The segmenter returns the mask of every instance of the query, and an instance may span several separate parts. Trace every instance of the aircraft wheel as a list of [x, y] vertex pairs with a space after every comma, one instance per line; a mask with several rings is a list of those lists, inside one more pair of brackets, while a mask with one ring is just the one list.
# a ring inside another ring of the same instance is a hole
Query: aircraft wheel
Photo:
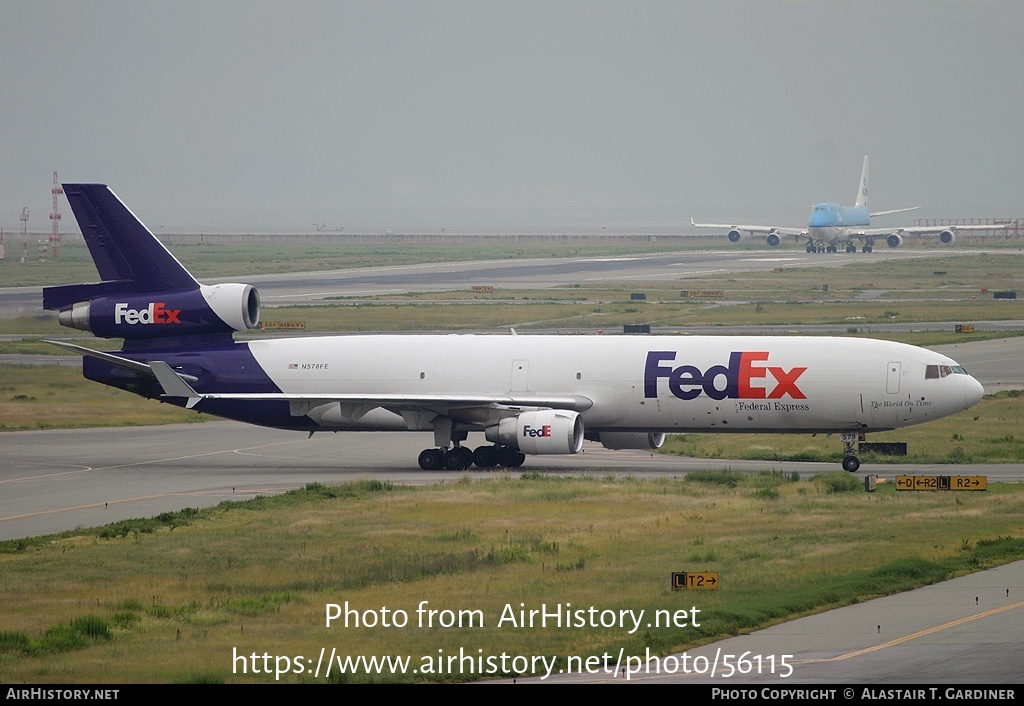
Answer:
[[861, 464], [860, 460], [854, 455], [843, 457], [842, 466], [844, 470], [852, 473], [857, 471]]
[[508, 446], [501, 446], [497, 451], [497, 465], [507, 468], [512, 468], [517, 467], [517, 461], [519, 453], [516, 449]]
[[429, 448], [421, 452], [418, 459], [420, 469], [428, 471], [441, 469], [444, 465], [444, 457], [440, 449]]
[[873, 251], [871, 246], [864, 246], [862, 250], [863, 250], [864, 253], [870, 253]]
[[525, 454], [521, 452], [517, 452], [516, 455], [515, 462], [512, 467], [517, 468], [521, 467], [525, 462], [526, 458]]
[[473, 454], [468, 448], [462, 447], [455, 447], [444, 454], [443, 462], [446, 469], [451, 470], [463, 470], [469, 467], [473, 462]]
[[491, 445], [478, 447], [473, 453], [473, 461], [476, 466], [480, 468], [493, 468], [498, 465], [498, 447]]

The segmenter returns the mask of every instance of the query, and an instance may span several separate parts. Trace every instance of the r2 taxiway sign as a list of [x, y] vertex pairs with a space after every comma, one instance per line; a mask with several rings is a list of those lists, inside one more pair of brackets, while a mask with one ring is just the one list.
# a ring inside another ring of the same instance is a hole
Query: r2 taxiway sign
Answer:
[[941, 490], [964, 491], [987, 491], [987, 476], [915, 476], [901, 475], [896, 477], [896, 489], [902, 491], [930, 491]]

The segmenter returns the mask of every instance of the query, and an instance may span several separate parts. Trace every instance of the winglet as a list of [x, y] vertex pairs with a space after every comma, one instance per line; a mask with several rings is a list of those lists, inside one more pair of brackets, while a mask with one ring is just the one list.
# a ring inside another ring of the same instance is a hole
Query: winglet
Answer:
[[168, 397], [180, 397], [189, 398], [185, 408], [192, 409], [202, 397], [164, 361], [152, 361], [148, 364], [164, 391], [164, 395]]

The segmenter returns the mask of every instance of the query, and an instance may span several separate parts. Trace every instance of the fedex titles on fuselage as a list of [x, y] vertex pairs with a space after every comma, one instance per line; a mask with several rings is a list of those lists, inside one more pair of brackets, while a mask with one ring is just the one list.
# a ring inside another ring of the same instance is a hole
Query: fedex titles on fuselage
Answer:
[[[693, 365], [662, 365], [676, 359], [677, 353], [673, 351], [650, 351], [647, 355], [644, 376], [644, 398], [658, 398], [658, 383], [660, 378], [667, 378], [669, 390], [673, 396], [685, 400], [693, 400], [703, 393], [712, 399], [765, 400], [780, 399], [787, 396], [795, 400], [803, 400], [807, 397], [797, 384], [797, 380], [806, 371], [807, 367], [794, 367], [787, 370], [779, 366], [759, 365], [768, 361], [769, 351], [735, 351], [730, 354], [728, 365], [714, 365], [703, 371]], [[769, 388], [758, 383], [770, 383], [771, 378], [775, 383]], [[806, 405], [798, 405], [794, 409], [806, 409]], [[718, 384], [719, 379], [724, 380], [724, 388]], [[762, 409], [759, 405], [751, 409]]]

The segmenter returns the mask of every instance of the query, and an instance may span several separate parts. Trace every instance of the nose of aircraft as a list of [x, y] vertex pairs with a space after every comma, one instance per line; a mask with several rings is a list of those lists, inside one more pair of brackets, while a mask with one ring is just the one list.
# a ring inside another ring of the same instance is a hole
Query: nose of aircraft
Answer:
[[968, 375], [966, 378], [964, 386], [964, 398], [965, 408], [969, 408], [981, 400], [984, 394], [984, 390], [982, 384], [973, 377]]
[[812, 210], [809, 216], [808, 225], [811, 227], [828, 227], [836, 224], [836, 220], [835, 213], [820, 206], [816, 206]]

